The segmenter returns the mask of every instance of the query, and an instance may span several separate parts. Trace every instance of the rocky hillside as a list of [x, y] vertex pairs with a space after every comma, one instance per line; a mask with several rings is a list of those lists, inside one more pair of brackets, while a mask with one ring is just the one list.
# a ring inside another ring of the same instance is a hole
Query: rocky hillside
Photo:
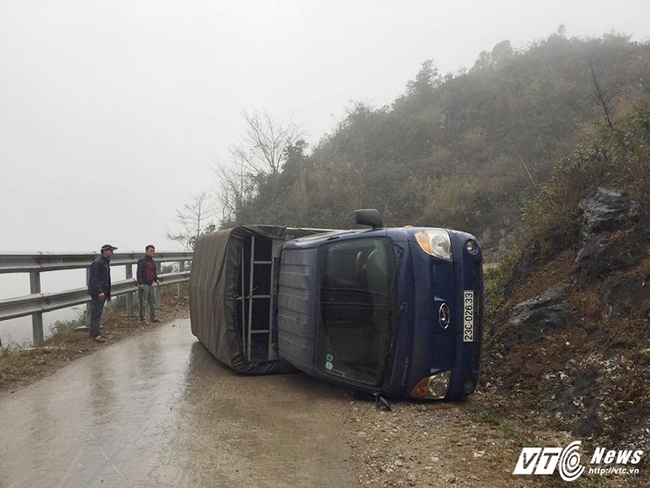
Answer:
[[486, 331], [482, 379], [483, 390], [491, 401], [482, 403], [493, 417], [517, 420], [534, 430], [549, 426], [566, 432], [567, 439], [580, 440], [585, 446], [642, 450], [646, 453], [639, 468], [647, 473], [650, 468], [650, 339], [650, 178], [650, 107], [645, 102], [604, 126], [590, 143], [578, 147], [572, 155], [556, 162], [551, 183], [538, 189], [536, 197], [524, 206], [523, 228], [527, 236], [502, 255], [501, 267], [486, 273], [486, 300], [488, 327]]
[[508, 405], [519, 407], [519, 413], [539, 415], [554, 426], [602, 445], [632, 447], [648, 452], [650, 448], [650, 252], [649, 244], [650, 230], [643, 222], [639, 205], [620, 189], [599, 187], [583, 197], [578, 204], [579, 240], [576, 249], [566, 250], [549, 260], [540, 259], [540, 244], [534, 241], [526, 247], [513, 268], [506, 286], [507, 298], [488, 335], [483, 376], [484, 387], [507, 400]]

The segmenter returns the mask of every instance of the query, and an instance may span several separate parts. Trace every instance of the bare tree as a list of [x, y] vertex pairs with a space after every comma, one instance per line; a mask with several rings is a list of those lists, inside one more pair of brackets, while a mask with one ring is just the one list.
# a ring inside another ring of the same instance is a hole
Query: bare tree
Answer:
[[183, 205], [181, 209], [176, 209], [177, 215], [176, 221], [181, 225], [183, 230], [177, 234], [172, 233], [168, 230], [165, 237], [169, 239], [180, 243], [188, 250], [194, 249], [197, 238], [208, 232], [214, 231], [216, 227], [212, 219], [215, 214], [215, 206], [212, 198], [205, 190], [203, 192], [192, 197], [192, 202], [187, 204]]
[[238, 218], [242, 214], [242, 210], [247, 203], [257, 194], [257, 188], [255, 176], [247, 172], [242, 164], [235, 166], [224, 166], [216, 164], [213, 170], [218, 177], [219, 187], [219, 191], [218, 196], [220, 207], [222, 211], [221, 222], [237, 222]]
[[592, 63], [590, 61], [589, 65], [591, 73], [592, 79], [595, 89], [595, 97], [597, 101], [601, 106], [603, 110], [606, 123], [609, 128], [613, 128], [613, 124], [611, 118], [611, 112], [609, 107], [609, 103], [611, 99], [601, 88], [600, 83], [599, 83]]
[[270, 177], [280, 174], [288, 149], [294, 145], [302, 136], [302, 129], [290, 121], [286, 122], [279, 122], [269, 113], [265, 111], [261, 113], [257, 111], [248, 112], [244, 110], [241, 113], [244, 119], [244, 134], [239, 143], [231, 145], [229, 149], [231, 160], [230, 164], [226, 165], [216, 163], [213, 169], [219, 180], [219, 200], [222, 210], [222, 222], [237, 222], [242, 215], [242, 210], [258, 193], [259, 185]]
[[270, 113], [265, 111], [260, 114], [257, 110], [250, 113], [245, 110], [241, 113], [245, 121], [245, 133], [240, 143], [229, 148], [233, 160], [242, 164], [248, 170], [258, 175], [279, 174], [287, 149], [303, 136], [302, 130], [290, 121], [286, 122], [277, 122]]

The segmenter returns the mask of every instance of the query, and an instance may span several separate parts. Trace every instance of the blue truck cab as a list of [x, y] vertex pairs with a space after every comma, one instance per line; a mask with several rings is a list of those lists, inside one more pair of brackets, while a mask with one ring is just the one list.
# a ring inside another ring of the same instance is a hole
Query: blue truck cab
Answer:
[[357, 222], [372, 225], [371, 229], [337, 231], [289, 240], [283, 246], [279, 279], [277, 320], [279, 353], [284, 359], [307, 374], [361, 391], [393, 397], [408, 397], [420, 399], [459, 399], [475, 391], [479, 375], [483, 321], [482, 253], [475, 238], [469, 234], [452, 230], [418, 227], [384, 228], [376, 211], [357, 211]]

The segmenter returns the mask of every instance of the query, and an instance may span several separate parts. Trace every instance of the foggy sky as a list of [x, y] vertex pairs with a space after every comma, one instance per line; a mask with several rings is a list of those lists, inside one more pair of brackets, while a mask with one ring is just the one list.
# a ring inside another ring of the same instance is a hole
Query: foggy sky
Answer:
[[175, 209], [190, 201], [191, 196], [217, 187], [211, 166], [229, 161], [228, 146], [238, 142], [243, 132], [241, 109], [267, 110], [277, 118], [301, 124], [311, 145], [334, 127], [356, 100], [378, 107], [391, 103], [415, 76], [424, 60], [432, 59], [443, 74], [471, 67], [481, 52], [508, 38], [516, 49], [546, 37], [565, 24], [567, 36], [600, 36], [611, 31], [632, 34], [636, 40], [650, 40], [650, 4], [649, 0], [441, 1], [432, 0], [322, 1], [122, 1], [104, 2], [0, 0], [0, 252], [13, 251], [96, 251], [106, 242], [125, 250], [140, 250], [153, 242], [159, 251], [179, 248], [162, 237], [167, 229], [174, 230]]

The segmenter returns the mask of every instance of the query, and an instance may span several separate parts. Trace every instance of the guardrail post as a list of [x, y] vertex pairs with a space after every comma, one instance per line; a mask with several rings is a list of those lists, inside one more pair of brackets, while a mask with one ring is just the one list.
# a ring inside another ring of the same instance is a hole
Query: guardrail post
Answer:
[[[126, 293], [126, 309], [128, 316], [133, 315], [133, 300], [134, 296], [133, 292]], [[126, 271], [126, 279], [133, 279], [133, 270], [131, 264], [125, 265]]]
[[[183, 284], [182, 283], [178, 283], [177, 288], [177, 295], [180, 299], [181, 297], [182, 288]], [[179, 261], [179, 272], [184, 272], [185, 266], [185, 261]]]
[[[86, 325], [90, 330], [91, 316], [92, 308], [91, 301], [86, 302]], [[86, 267], [86, 285], [88, 285], [90, 280], [90, 267]]]
[[[32, 317], [33, 345], [36, 347], [41, 346], [43, 342], [43, 313], [34, 313]], [[32, 295], [41, 293], [41, 289], [40, 272], [36, 271], [30, 273], [30, 292]]]

